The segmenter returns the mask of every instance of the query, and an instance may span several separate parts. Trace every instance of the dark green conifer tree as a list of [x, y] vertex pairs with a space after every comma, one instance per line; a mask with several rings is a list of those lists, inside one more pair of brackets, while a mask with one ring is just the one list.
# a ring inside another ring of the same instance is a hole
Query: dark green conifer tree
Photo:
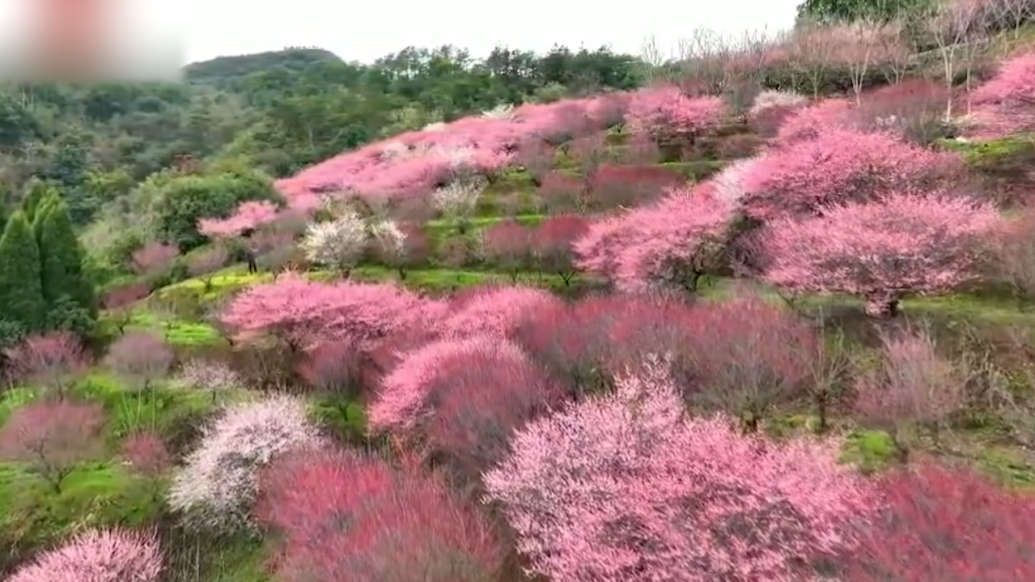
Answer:
[[55, 196], [49, 196], [39, 205], [36, 220], [40, 253], [42, 292], [49, 310], [53, 310], [68, 303], [61, 300], [65, 296], [95, 318], [97, 314], [97, 300], [94, 288], [84, 269], [85, 252], [75, 233], [67, 203]]
[[17, 211], [9, 219], [0, 240], [0, 320], [20, 324], [28, 334], [43, 330], [46, 313], [46, 306], [42, 290], [40, 252], [32, 229], [23, 211]]
[[32, 225], [35, 220], [37, 212], [45, 199], [52, 195], [59, 196], [52, 185], [41, 180], [33, 179], [29, 184], [21, 204], [21, 209], [25, 213], [27, 222]]

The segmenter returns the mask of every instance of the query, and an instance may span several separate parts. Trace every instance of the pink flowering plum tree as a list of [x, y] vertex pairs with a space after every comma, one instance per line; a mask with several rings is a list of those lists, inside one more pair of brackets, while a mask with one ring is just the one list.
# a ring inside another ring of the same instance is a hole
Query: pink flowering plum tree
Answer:
[[962, 161], [957, 155], [935, 152], [911, 145], [888, 133], [864, 133], [840, 129], [824, 130], [813, 140], [802, 142], [768, 153], [759, 158], [741, 178], [743, 211], [752, 218], [764, 220], [782, 216], [814, 215], [824, 205], [873, 200], [892, 192], [934, 192], [952, 185], [962, 171]]
[[123, 438], [119, 444], [119, 453], [122, 460], [136, 473], [151, 477], [158, 477], [164, 474], [172, 465], [172, 457], [160, 435], [152, 431], [136, 431]]
[[649, 359], [636, 374], [619, 375], [613, 393], [571, 405], [520, 430], [512, 440], [510, 456], [483, 476], [488, 502], [496, 503], [517, 535], [518, 550], [528, 558], [530, 571], [553, 580], [627, 582], [666, 580], [693, 582], [811, 579], [813, 565], [824, 558], [838, 557], [854, 548], [859, 527], [868, 521], [873, 501], [865, 481], [839, 462], [838, 442], [800, 438], [777, 444], [754, 435], [743, 435], [726, 417], [688, 418], [681, 398], [660, 358]]
[[0, 459], [27, 463], [28, 469], [45, 480], [56, 493], [61, 493], [64, 480], [80, 462], [92, 460], [103, 452], [103, 437], [101, 433], [105, 420], [105, 411], [99, 404], [45, 399], [31, 402], [14, 410], [0, 428]]
[[923, 436], [930, 436], [936, 446], [940, 444], [939, 436], [952, 415], [966, 406], [969, 375], [966, 367], [937, 353], [934, 339], [927, 330], [896, 333], [882, 332], [880, 336], [881, 347], [879, 364], [859, 371], [854, 378], [855, 390], [854, 409], [859, 420], [887, 432], [896, 446], [900, 460], [906, 461], [919, 430], [926, 429]]
[[32, 561], [17, 570], [7, 582], [158, 582], [163, 572], [163, 558], [157, 535], [118, 529], [103, 530], [89, 530], [77, 535], [58, 548], [44, 552]]
[[467, 297], [460, 296], [453, 298], [449, 313], [443, 319], [438, 329], [443, 337], [461, 338], [477, 335], [487, 335], [497, 337], [510, 337], [526, 313], [553, 305], [561, 301], [557, 296], [545, 290], [531, 287], [490, 285], [472, 290]]
[[232, 215], [226, 218], [207, 218], [199, 220], [197, 227], [199, 233], [212, 239], [227, 239], [237, 237], [248, 231], [254, 230], [264, 225], [272, 223], [277, 220], [279, 210], [276, 205], [268, 201], [247, 201], [241, 203], [236, 209]]
[[845, 99], [832, 98], [822, 100], [804, 107], [799, 107], [783, 115], [774, 140], [778, 146], [789, 146], [802, 141], [808, 141], [814, 139], [823, 133], [832, 129], [847, 129], [852, 127], [853, 104]]
[[750, 128], [763, 137], [770, 138], [774, 137], [785, 120], [796, 112], [808, 106], [809, 98], [792, 91], [765, 90], [759, 93], [754, 99], [746, 117]]
[[[690, 311], [680, 351], [688, 374], [683, 394], [691, 410], [726, 412], [736, 416], [747, 430], [756, 432], [771, 414], [774, 407], [798, 401], [805, 393], [814, 371], [821, 338], [814, 326], [791, 311], [774, 304], [752, 291], [736, 289], [728, 300], [695, 304]], [[818, 411], [822, 416], [824, 402], [815, 402]]]
[[676, 86], [664, 86], [640, 90], [632, 95], [626, 115], [626, 122], [632, 133], [649, 135], [661, 148], [694, 144], [699, 137], [715, 129], [727, 117], [727, 107], [723, 100], [717, 97], [688, 97]]
[[434, 342], [407, 354], [393, 371], [384, 378], [376, 397], [368, 412], [368, 425], [376, 433], [389, 432], [411, 444], [420, 443], [425, 458], [447, 465], [455, 477], [467, 484], [477, 484], [480, 475], [503, 457], [511, 434], [526, 422], [559, 403], [564, 394], [546, 376], [544, 372], [517, 346], [509, 341], [484, 336]]
[[532, 254], [537, 267], [542, 271], [552, 273], [561, 277], [567, 287], [575, 274], [573, 245], [575, 241], [585, 234], [588, 229], [588, 222], [579, 216], [569, 215], [552, 216], [544, 221], [533, 230], [531, 238]]
[[670, 189], [679, 187], [685, 184], [686, 178], [676, 171], [660, 166], [648, 166], [604, 164], [595, 172], [589, 185], [588, 204], [595, 210], [609, 211], [621, 207], [628, 207], [653, 202]]
[[296, 273], [287, 273], [273, 282], [252, 286], [235, 296], [225, 308], [220, 318], [224, 325], [235, 331], [236, 341], [247, 341], [262, 335], [272, 336], [296, 351], [313, 347], [323, 342], [337, 339], [351, 341], [363, 352], [374, 342], [397, 330], [422, 320], [432, 321], [443, 314], [441, 303], [421, 297], [395, 285], [357, 283], [349, 281], [326, 283], [310, 281]]
[[47, 334], [31, 336], [14, 346], [3, 351], [8, 379], [20, 383], [33, 384], [55, 392], [57, 398], [63, 398], [69, 386], [87, 372], [91, 360], [78, 337], [66, 332], [52, 332]]
[[161, 338], [148, 332], [141, 331], [128, 333], [117, 339], [110, 347], [104, 363], [134, 391], [145, 391], [151, 388], [154, 382], [167, 374], [175, 358], [175, 353], [168, 343]]
[[198, 278], [202, 281], [205, 294], [213, 290], [213, 280], [216, 272], [226, 266], [230, 260], [230, 252], [225, 246], [213, 246], [201, 249], [190, 254], [187, 259], [187, 269], [191, 276]]
[[995, 77], [972, 92], [972, 122], [975, 126], [977, 137], [997, 137], [1009, 134], [1035, 130], [1035, 52], [1025, 52], [1003, 62]]
[[762, 235], [762, 251], [769, 263], [762, 277], [768, 283], [791, 292], [831, 292], [857, 295], [865, 300], [867, 314], [879, 317], [896, 315], [900, 298], [909, 293], [928, 294], [947, 292], [981, 277], [981, 259], [1003, 227], [1003, 220], [995, 207], [986, 203], [975, 203], [962, 197], [934, 196], [921, 197], [903, 194], [891, 194], [881, 200], [854, 202], [824, 208], [821, 216], [799, 220], [784, 218], [770, 223]]
[[483, 254], [488, 263], [493, 265], [500, 270], [509, 274], [512, 282], [516, 283], [518, 276], [522, 270], [527, 270], [532, 261], [532, 236], [533, 232], [531, 228], [515, 220], [506, 220], [490, 226], [482, 231], [482, 240]]
[[694, 291], [702, 275], [716, 272], [722, 263], [730, 225], [734, 217], [735, 206], [717, 198], [713, 185], [707, 183], [693, 188], [673, 191], [654, 206], [634, 209], [626, 218], [632, 222], [631, 228], [639, 234], [628, 247], [618, 249], [615, 281], [619, 290], [640, 291], [653, 286], [665, 286]]
[[126, 327], [132, 319], [132, 305], [148, 296], [152, 290], [148, 282], [138, 282], [125, 285], [109, 290], [102, 298], [102, 303], [109, 319], [115, 327], [120, 335], [124, 333]]
[[621, 213], [602, 217], [590, 223], [586, 233], [574, 243], [573, 248], [576, 258], [575, 265], [580, 271], [597, 276], [612, 282], [616, 281], [618, 266], [618, 251], [639, 241], [639, 234], [635, 228], [634, 222], [628, 219], [628, 212]]

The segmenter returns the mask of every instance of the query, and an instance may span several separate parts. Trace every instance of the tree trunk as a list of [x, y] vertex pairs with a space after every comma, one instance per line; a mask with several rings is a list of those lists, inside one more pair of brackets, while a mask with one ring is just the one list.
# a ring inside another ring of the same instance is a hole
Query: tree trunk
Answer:
[[866, 314], [871, 317], [883, 319], [895, 318], [900, 312], [899, 305], [900, 301], [898, 297], [892, 294], [887, 294], [882, 293], [870, 295], [866, 298], [864, 310]]

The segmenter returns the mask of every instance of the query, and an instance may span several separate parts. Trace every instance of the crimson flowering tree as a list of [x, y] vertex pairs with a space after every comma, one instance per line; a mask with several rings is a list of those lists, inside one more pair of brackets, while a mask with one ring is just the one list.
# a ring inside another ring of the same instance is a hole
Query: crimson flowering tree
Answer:
[[238, 236], [245, 232], [273, 222], [277, 220], [279, 210], [276, 205], [268, 201], [247, 201], [240, 204], [232, 215], [226, 218], [206, 218], [199, 220], [197, 227], [198, 233], [211, 238], [230, 238]]
[[899, 300], [907, 293], [931, 294], [945, 292], [981, 278], [981, 260], [1004, 223], [995, 207], [987, 203], [975, 203], [961, 197], [935, 196], [922, 197], [893, 193], [881, 201], [848, 203], [823, 209], [823, 216], [800, 220], [782, 219], [772, 222], [763, 233], [761, 247], [769, 263], [761, 277], [768, 283], [791, 292], [838, 292], [864, 297], [867, 313], [874, 316], [890, 316], [897, 313]]
[[1035, 579], [1035, 556], [1031, 552], [1030, 541], [1035, 533], [1035, 505], [1028, 494], [1005, 490], [969, 469], [955, 469], [925, 461], [917, 465], [897, 469], [879, 478], [878, 490], [881, 495], [883, 510], [840, 578], [846, 582], [883, 582], [889, 580], [919, 582], [936, 580], [948, 582], [983, 582], [987, 581], [1020, 582]]
[[163, 560], [158, 538], [152, 533], [144, 533], [118, 529], [103, 530], [89, 530], [76, 536], [60, 547], [41, 554], [31, 562], [19, 568], [7, 582], [158, 582], [163, 570]]
[[693, 188], [673, 191], [655, 205], [634, 209], [626, 217], [636, 235], [629, 240], [627, 245], [617, 249], [615, 283], [620, 290], [640, 291], [653, 286], [666, 286], [695, 291], [702, 275], [715, 271], [721, 266], [735, 207], [717, 197], [713, 184], [705, 183]]
[[362, 510], [366, 501], [391, 488], [397, 476], [396, 471], [381, 459], [355, 450], [326, 448], [295, 449], [281, 456], [259, 472], [257, 500], [254, 511], [257, 521], [265, 527], [275, 530], [283, 540], [286, 554], [309, 552], [314, 545], [331, 536], [341, 534], [344, 521]]
[[103, 451], [101, 433], [105, 420], [105, 413], [100, 405], [63, 400], [57, 401], [48, 399], [31, 402], [14, 410], [0, 429], [0, 456], [8, 460], [26, 463], [31, 471], [39, 475], [59, 494], [64, 480], [80, 462], [92, 459]]
[[634, 135], [629, 137], [624, 147], [619, 152], [619, 161], [624, 164], [635, 166], [646, 166], [651, 167], [662, 159], [662, 153], [656, 144], [647, 135]]
[[955, 362], [939, 355], [932, 337], [925, 330], [913, 333], [895, 335], [884, 333], [881, 337], [881, 359], [879, 367], [866, 369], [856, 375], [856, 397], [855, 408], [862, 420], [887, 430], [896, 445], [901, 459], [906, 461], [914, 431], [909, 430], [921, 426], [930, 428], [937, 445], [940, 426], [944, 424], [950, 414], [959, 410], [966, 404], [967, 371]]
[[937, 191], [950, 185], [962, 172], [962, 160], [956, 155], [935, 152], [910, 145], [890, 134], [878, 133], [862, 133], [840, 129], [830, 129], [822, 132], [817, 138], [776, 150], [759, 158], [741, 178], [744, 210], [753, 218], [764, 220], [787, 215], [812, 215], [825, 205], [872, 200], [893, 192], [925, 193]]
[[723, 100], [717, 97], [704, 97], [692, 98], [685, 96], [679, 88], [671, 86], [664, 86], [640, 90], [632, 95], [625, 121], [633, 134], [639, 133], [649, 135], [658, 145], [663, 147], [678, 143], [693, 144], [698, 137], [716, 128], [727, 116], [727, 107]]
[[573, 243], [585, 234], [588, 229], [588, 222], [580, 217], [571, 215], [551, 217], [544, 221], [533, 230], [531, 238], [532, 253], [540, 270], [558, 274], [568, 286], [575, 273]]
[[[681, 295], [639, 294], [609, 294], [584, 298], [572, 304], [556, 304], [528, 312], [512, 335], [533, 357], [547, 368], [574, 394], [578, 396], [609, 388], [613, 375], [640, 364], [647, 354], [669, 352], [673, 346], [688, 345], [688, 335], [697, 331], [693, 324], [695, 316], [693, 308]], [[671, 365], [673, 373], [681, 381], [690, 379], [694, 368], [687, 358], [672, 358]]]
[[594, 174], [590, 187], [590, 203], [598, 210], [609, 210], [619, 207], [627, 207], [651, 202], [660, 197], [667, 190], [684, 184], [687, 180], [679, 172], [659, 166], [638, 166], [605, 164]]
[[195, 252], [190, 255], [187, 260], [187, 268], [191, 276], [200, 278], [204, 285], [204, 291], [208, 292], [212, 290], [212, 282], [215, 272], [226, 266], [230, 258], [229, 251], [225, 247], [219, 246], [213, 246]]
[[555, 580], [632, 582], [663, 579], [691, 582], [809, 579], [809, 566], [821, 558], [837, 556], [853, 548], [858, 526], [866, 523], [872, 501], [865, 481], [839, 462], [838, 442], [798, 438], [777, 444], [757, 436], [741, 434], [726, 417], [687, 418], [680, 395], [660, 360], [654, 357], [641, 366], [637, 374], [619, 375], [613, 393], [573, 404], [551, 416], [530, 423], [513, 438], [510, 456], [483, 477], [488, 501], [497, 503], [518, 536], [518, 549], [529, 558], [532, 571]]
[[277, 578], [286, 582], [333, 582], [344, 579], [360, 582], [480, 582], [497, 578], [504, 552], [492, 528], [473, 507], [455, 498], [441, 480], [409, 470], [393, 469], [382, 460], [347, 451], [306, 452], [283, 456], [264, 473], [262, 484], [263, 496], [257, 510], [263, 521], [284, 537], [284, 549], [276, 569]]
[[559, 403], [564, 394], [522, 350], [508, 341], [483, 337], [474, 337], [458, 341], [448, 340], [429, 344], [406, 355], [399, 364], [382, 382], [377, 398], [368, 411], [369, 426], [376, 432], [388, 431], [410, 443], [419, 443], [424, 457], [447, 465], [454, 476], [466, 484], [476, 487], [481, 474], [502, 458], [512, 433], [526, 422]]
[[55, 391], [58, 398], [63, 398], [67, 388], [87, 371], [91, 362], [79, 339], [68, 332], [52, 332], [47, 334], [31, 336], [13, 347], [3, 350], [11, 377], [16, 382], [31, 383]]
[[148, 296], [151, 291], [151, 286], [145, 282], [121, 286], [111, 290], [104, 295], [102, 300], [104, 308], [107, 312], [110, 319], [120, 335], [124, 333], [126, 327], [132, 319], [132, 304]]
[[507, 220], [495, 224], [482, 231], [484, 257], [491, 263], [509, 274], [512, 281], [516, 282], [518, 274], [529, 267], [532, 257], [532, 229], [514, 220]]
[[164, 274], [171, 268], [174, 261], [179, 255], [179, 249], [174, 245], [158, 242], [148, 244], [132, 254], [132, 267], [138, 274], [150, 276], [158, 276]]
[[134, 390], [147, 391], [154, 381], [165, 376], [168, 372], [175, 358], [173, 350], [163, 339], [148, 332], [132, 332], [122, 336], [112, 343], [104, 363]]
[[555, 171], [546, 175], [537, 191], [538, 195], [541, 199], [544, 207], [552, 213], [559, 212], [576, 212], [581, 213], [585, 212], [588, 204], [588, 194], [585, 190], [583, 180], [578, 177], [568, 173]]
[[147, 476], [156, 477], [161, 475], [172, 466], [172, 458], [161, 437], [156, 433], [149, 431], [139, 431], [128, 435], [122, 439], [119, 446], [120, 456], [134, 471]]

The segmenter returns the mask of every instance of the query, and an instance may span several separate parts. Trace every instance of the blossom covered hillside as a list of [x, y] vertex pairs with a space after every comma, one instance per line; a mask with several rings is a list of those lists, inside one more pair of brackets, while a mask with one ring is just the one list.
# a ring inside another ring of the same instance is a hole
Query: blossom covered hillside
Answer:
[[[10, 389], [0, 397], [0, 531], [0, 574], [16, 582], [533, 582], [1029, 582], [1035, 579], [1035, 427], [1035, 206], [1024, 188], [999, 189], [1022, 174], [988, 173], [989, 152], [1032, 141], [1024, 120], [1035, 111], [1035, 94], [1007, 99], [997, 87], [1035, 88], [1024, 53], [1006, 60], [985, 85], [906, 77], [889, 62], [866, 63], [889, 76], [878, 88], [859, 72], [840, 97], [809, 97], [763, 78], [728, 74], [710, 85], [699, 78], [548, 104], [511, 105], [348, 151], [277, 183], [283, 198], [244, 201], [232, 215], [202, 216], [194, 228], [208, 243], [194, 250], [156, 239], [132, 255], [139, 278], [107, 295], [106, 336], [87, 346], [72, 334], [36, 333], [4, 353]], [[809, 41], [884, 42], [852, 28], [819, 32], [803, 27]], [[858, 59], [868, 51], [844, 49], [837, 59]]]

